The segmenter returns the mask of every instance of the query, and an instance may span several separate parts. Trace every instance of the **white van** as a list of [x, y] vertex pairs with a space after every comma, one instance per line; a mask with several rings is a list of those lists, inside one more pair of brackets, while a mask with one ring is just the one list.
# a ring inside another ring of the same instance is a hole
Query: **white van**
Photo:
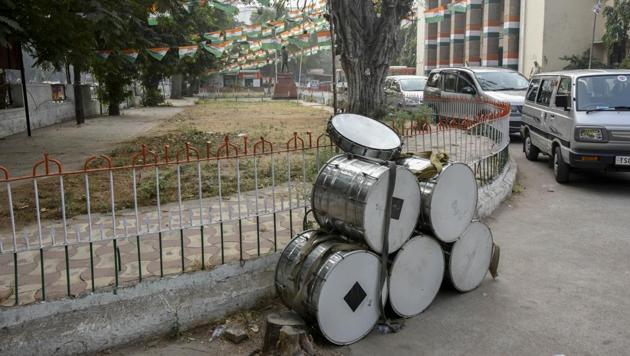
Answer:
[[556, 180], [560, 183], [568, 182], [571, 168], [606, 170], [630, 171], [630, 70], [577, 70], [537, 74], [531, 80], [523, 109], [523, 149], [528, 160], [536, 160], [540, 153], [550, 156]]

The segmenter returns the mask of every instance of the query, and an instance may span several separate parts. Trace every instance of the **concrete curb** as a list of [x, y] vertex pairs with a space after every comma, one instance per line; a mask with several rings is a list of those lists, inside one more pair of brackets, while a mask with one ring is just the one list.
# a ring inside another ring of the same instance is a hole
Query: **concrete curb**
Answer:
[[477, 218], [482, 219], [491, 215], [500, 204], [512, 194], [512, 189], [516, 179], [517, 169], [517, 163], [511, 158], [499, 176], [490, 184], [479, 189], [477, 211]]
[[3, 310], [0, 314], [0, 355], [62, 355], [94, 352], [151, 337], [161, 336], [176, 328], [185, 330], [222, 317], [235, 311], [252, 307], [263, 299], [275, 296], [274, 272], [280, 252], [245, 262], [242, 267], [238, 262], [219, 266], [212, 270], [184, 274], [141, 283], [132, 287], [120, 288], [117, 293], [103, 292], [76, 299], [71, 299], [40, 303]]

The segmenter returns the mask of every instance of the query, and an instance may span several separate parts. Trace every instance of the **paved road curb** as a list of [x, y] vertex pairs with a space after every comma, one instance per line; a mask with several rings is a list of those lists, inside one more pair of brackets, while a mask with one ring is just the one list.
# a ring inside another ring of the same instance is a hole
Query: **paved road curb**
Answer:
[[161, 336], [176, 328], [184, 330], [218, 319], [234, 311], [252, 307], [257, 303], [276, 294], [273, 284], [275, 267], [280, 252], [245, 262], [242, 267], [238, 262], [219, 266], [212, 270], [185, 274], [153, 281], [144, 282], [131, 287], [119, 289], [116, 295], [111, 292], [101, 292], [78, 299], [47, 302], [6, 309], [0, 312], [0, 355], [59, 355], [89, 353], [137, 341], [145, 338]]
[[494, 182], [486, 186], [479, 189], [479, 193], [477, 211], [477, 218], [482, 219], [491, 215], [494, 211], [506, 199], [511, 196], [514, 183], [515, 183], [517, 171], [517, 165], [514, 159], [510, 158], [508, 163], [500, 175], [496, 178]]

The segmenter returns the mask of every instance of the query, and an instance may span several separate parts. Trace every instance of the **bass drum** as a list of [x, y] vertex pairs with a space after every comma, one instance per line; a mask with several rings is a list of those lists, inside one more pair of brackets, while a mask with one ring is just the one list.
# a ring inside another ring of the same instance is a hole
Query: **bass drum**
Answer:
[[327, 131], [333, 142], [341, 149], [345, 152], [367, 157], [385, 160], [391, 160], [397, 158], [401, 151], [402, 147], [402, 142], [398, 134], [390, 127], [376, 120], [364, 116], [353, 114], [340, 114], [331, 118], [328, 124]]
[[461, 237], [455, 243], [444, 246], [444, 251], [447, 262], [447, 271], [446, 278], [455, 289], [460, 292], [468, 292], [475, 289], [480, 285], [489, 269], [492, 255], [493, 239], [490, 228], [486, 225], [480, 222], [472, 222]]
[[308, 287], [309, 292], [306, 302], [308, 313], [307, 319], [316, 320], [322, 335], [331, 342], [338, 345], [347, 345], [358, 341], [370, 332], [380, 317], [379, 293], [383, 293], [382, 288], [379, 292], [380, 259], [376, 254], [366, 250], [354, 250], [352, 251], [338, 251], [331, 254], [324, 259], [312, 277]]
[[[352, 158], [346, 155], [339, 155], [329, 160], [321, 169], [315, 182], [312, 193], [312, 207], [315, 219], [321, 227], [338, 231], [349, 238], [367, 243], [371, 249], [381, 254], [383, 248], [382, 234], [389, 177], [389, 167], [359, 158]], [[420, 212], [420, 190], [415, 176], [404, 167], [398, 166], [392, 203], [389, 236], [389, 253], [395, 252], [407, 241], [413, 232]]]
[[286, 306], [291, 307], [294, 297], [298, 290], [297, 282], [299, 266], [305, 257], [305, 248], [309, 240], [317, 236], [323, 234], [319, 231], [315, 230], [308, 230], [296, 235], [287, 245], [283, 250], [279, 258], [275, 273], [275, 283], [276, 291], [281, 300]]
[[391, 263], [389, 281], [389, 303], [393, 311], [401, 317], [411, 317], [419, 314], [431, 304], [438, 292], [444, 275], [445, 261], [441, 246], [436, 240], [428, 236], [418, 236], [409, 240], [398, 252]]
[[[419, 181], [422, 197], [419, 224], [420, 229], [433, 235], [442, 242], [454, 242], [466, 229], [470, 223], [476, 211], [478, 195], [478, 189], [474, 173], [466, 164], [458, 163], [452, 163], [444, 166], [442, 172], [431, 179]], [[416, 157], [400, 159], [397, 163], [407, 168], [412, 172], [420, 172], [432, 163], [427, 159]]]

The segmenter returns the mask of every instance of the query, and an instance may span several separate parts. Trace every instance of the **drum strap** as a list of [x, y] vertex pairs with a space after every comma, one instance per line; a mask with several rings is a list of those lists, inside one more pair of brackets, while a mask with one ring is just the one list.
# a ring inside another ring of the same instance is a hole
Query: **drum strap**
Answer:
[[489, 270], [494, 280], [498, 277], [498, 268], [500, 256], [500, 249], [499, 245], [493, 242], [491, 260], [490, 266]]
[[379, 324], [379, 328], [384, 329], [386, 333], [396, 333], [402, 328], [402, 324], [398, 322], [390, 320], [386, 315], [385, 310], [385, 302], [382, 291], [389, 277], [388, 273], [389, 247], [389, 232], [391, 216], [392, 199], [394, 192], [397, 169], [395, 162], [388, 162], [389, 170], [387, 196], [385, 207], [385, 211], [383, 223], [382, 249], [381, 258], [381, 267], [379, 284], [379, 304], [381, 317]]

